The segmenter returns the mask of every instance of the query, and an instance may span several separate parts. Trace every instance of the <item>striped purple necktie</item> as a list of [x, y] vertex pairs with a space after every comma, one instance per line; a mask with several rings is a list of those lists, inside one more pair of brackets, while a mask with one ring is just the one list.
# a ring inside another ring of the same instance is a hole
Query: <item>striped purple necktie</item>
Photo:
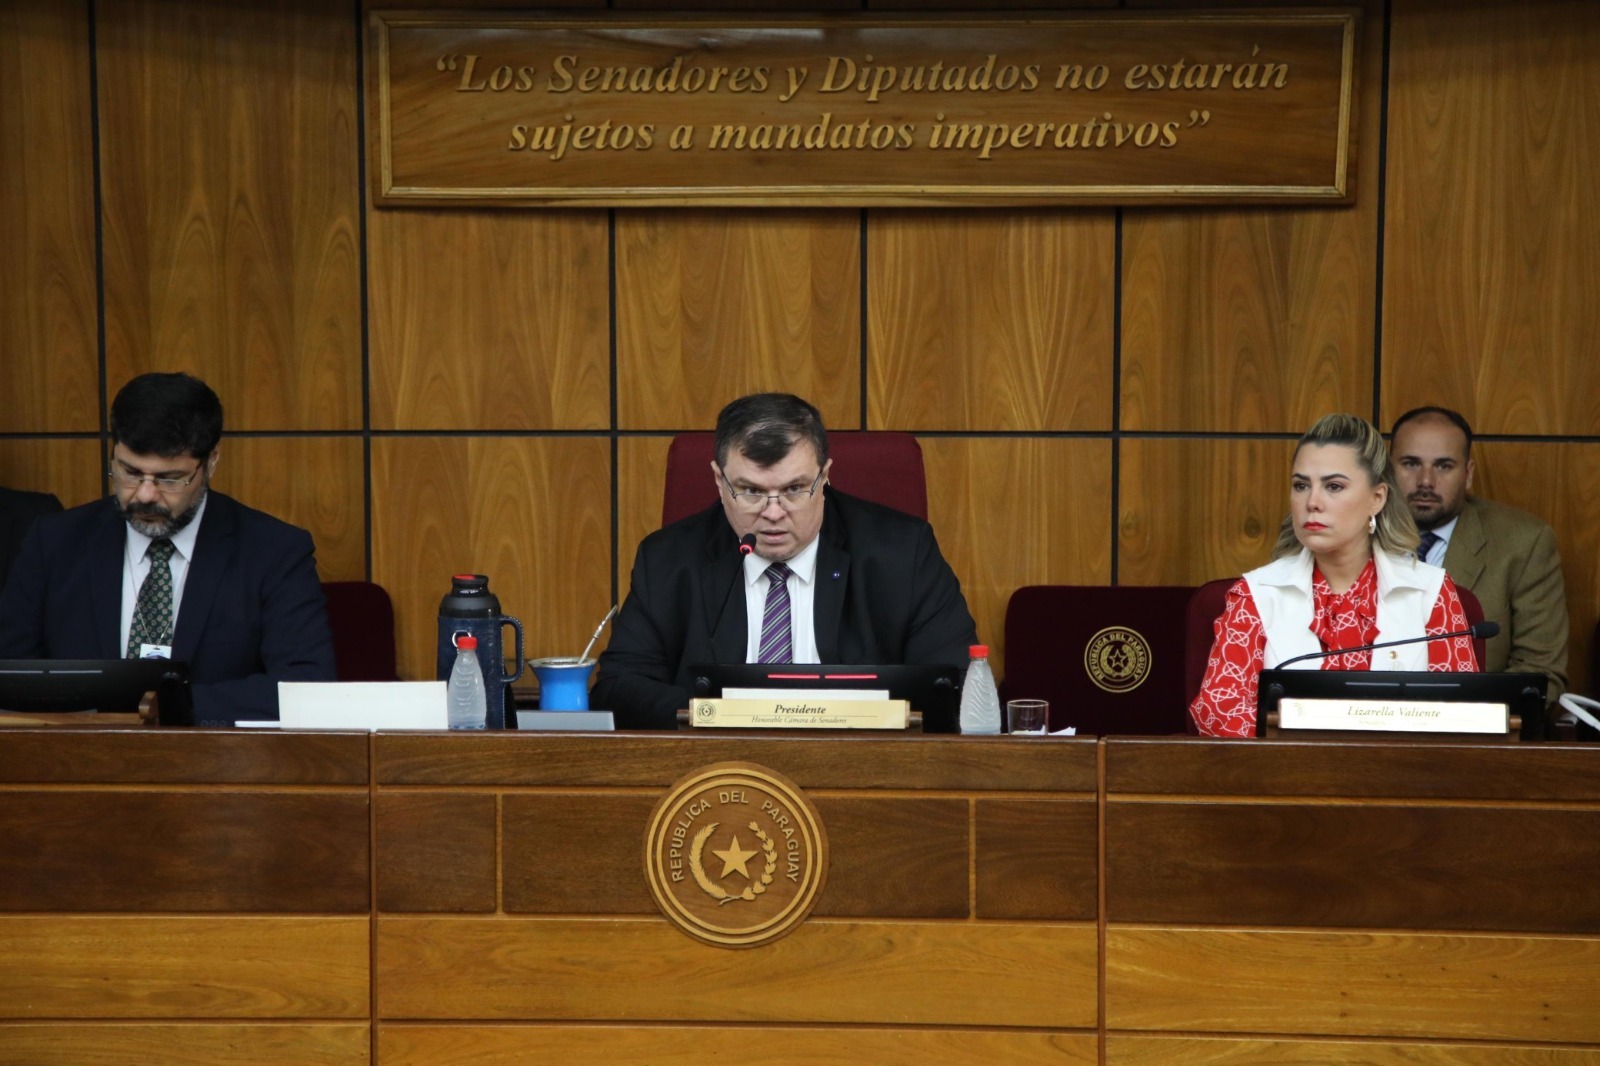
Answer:
[[791, 572], [785, 564], [778, 562], [772, 564], [765, 572], [769, 585], [764, 609], [761, 636], [757, 659], [757, 663], [789, 663], [792, 659], [790, 598], [786, 581]]

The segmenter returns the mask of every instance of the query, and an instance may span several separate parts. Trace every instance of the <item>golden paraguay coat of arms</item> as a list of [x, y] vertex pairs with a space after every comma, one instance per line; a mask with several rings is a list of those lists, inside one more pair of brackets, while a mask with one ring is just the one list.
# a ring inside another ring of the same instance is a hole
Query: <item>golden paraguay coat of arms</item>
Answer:
[[1139, 631], [1123, 626], [1111, 626], [1102, 629], [1091, 637], [1085, 648], [1084, 659], [1085, 669], [1093, 683], [1103, 690], [1112, 693], [1124, 693], [1136, 689], [1150, 676], [1153, 657], [1150, 642]]
[[646, 833], [644, 862], [647, 882], [662, 914], [691, 936], [716, 946], [749, 948], [785, 935], [808, 915], [826, 879], [827, 846], [824, 828], [809, 800], [792, 782], [770, 769], [751, 763], [719, 763], [696, 770], [677, 782], [654, 808]]

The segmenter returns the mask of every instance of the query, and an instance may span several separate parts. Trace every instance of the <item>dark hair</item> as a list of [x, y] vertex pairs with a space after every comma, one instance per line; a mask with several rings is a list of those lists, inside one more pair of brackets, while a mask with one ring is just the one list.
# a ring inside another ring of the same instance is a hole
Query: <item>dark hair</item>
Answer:
[[1464, 433], [1466, 442], [1465, 455], [1470, 456], [1473, 439], [1473, 431], [1467, 420], [1459, 413], [1451, 409], [1435, 406], [1423, 406], [1408, 411], [1399, 416], [1391, 427], [1390, 436], [1391, 442], [1400, 427], [1408, 421], [1430, 416], [1442, 418], [1452, 423]]
[[219, 444], [223, 426], [223, 410], [217, 394], [202, 381], [186, 373], [148, 373], [132, 379], [116, 395], [110, 410], [111, 439], [138, 454], [169, 457], [185, 454], [204, 461]]
[[719, 467], [725, 466], [730, 452], [736, 449], [757, 466], [765, 468], [782, 461], [799, 441], [806, 440], [814, 445], [819, 465], [826, 465], [828, 458], [827, 434], [818, 409], [796, 396], [785, 393], [760, 393], [739, 398], [725, 406], [718, 416], [715, 437], [716, 459]]

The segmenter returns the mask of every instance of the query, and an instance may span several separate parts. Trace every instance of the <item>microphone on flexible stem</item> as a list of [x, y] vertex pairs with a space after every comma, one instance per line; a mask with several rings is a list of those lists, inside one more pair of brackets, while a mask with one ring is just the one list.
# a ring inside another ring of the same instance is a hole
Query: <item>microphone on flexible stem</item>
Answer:
[[755, 533], [747, 533], [739, 539], [739, 550], [742, 555], [747, 556], [753, 553], [757, 540]]
[[1280, 662], [1275, 669], [1282, 669], [1299, 662], [1398, 646], [1463, 637], [1486, 640], [1497, 635], [1500, 630], [1499, 624], [1491, 619], [1472, 624], [1465, 630], [1350, 647], [1302, 654]]

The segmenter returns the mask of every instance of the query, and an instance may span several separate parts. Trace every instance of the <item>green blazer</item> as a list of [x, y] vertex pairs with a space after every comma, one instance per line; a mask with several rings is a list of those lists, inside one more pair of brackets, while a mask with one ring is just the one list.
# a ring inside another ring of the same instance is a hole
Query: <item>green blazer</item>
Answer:
[[1554, 531], [1548, 524], [1528, 512], [1469, 495], [1448, 545], [1443, 565], [1456, 583], [1472, 591], [1483, 607], [1486, 619], [1500, 622], [1501, 632], [1487, 643], [1487, 661], [1480, 666], [1488, 672], [1521, 671], [1545, 673], [1550, 679], [1548, 697], [1551, 704], [1566, 689], [1569, 628], [1563, 577]]

